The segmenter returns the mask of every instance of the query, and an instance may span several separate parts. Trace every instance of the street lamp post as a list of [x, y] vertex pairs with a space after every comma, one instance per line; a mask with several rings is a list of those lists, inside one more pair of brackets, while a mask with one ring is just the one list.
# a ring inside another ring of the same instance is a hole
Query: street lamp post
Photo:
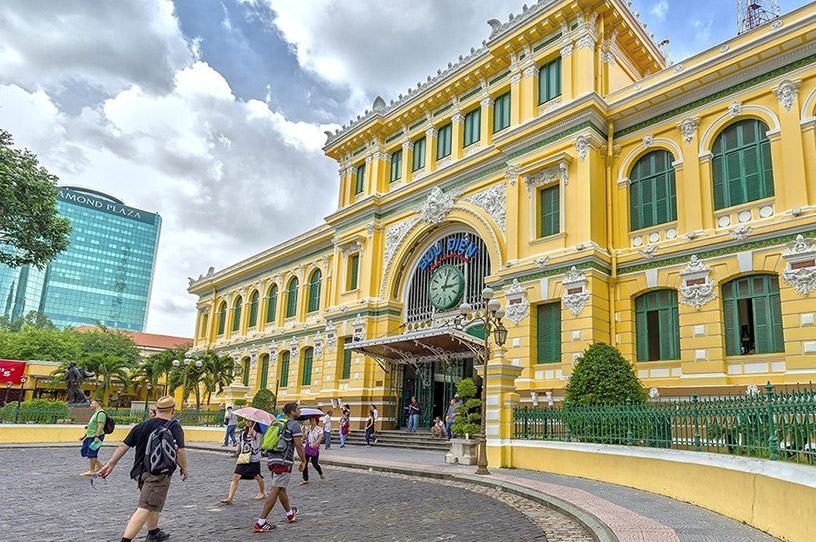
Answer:
[[473, 318], [473, 308], [465, 301], [459, 308], [460, 315], [454, 320], [455, 327], [462, 330], [478, 326], [484, 330], [484, 345], [482, 357], [483, 367], [481, 398], [481, 415], [480, 419], [481, 433], [476, 475], [489, 475], [486, 447], [486, 397], [488, 361], [490, 357], [490, 345], [491, 337], [499, 348], [505, 344], [508, 332], [501, 321], [505, 314], [500, 302], [494, 298], [495, 292], [489, 287], [485, 287], [481, 293], [482, 297], [487, 303], [487, 310], [483, 317]]
[[18, 398], [17, 407], [15, 412], [15, 416], [14, 423], [18, 423], [19, 413], [24, 392], [23, 386], [27, 380], [27, 376], [20, 376], [20, 392]]
[[4, 400], [3, 405], [7, 404], [8, 400], [8, 397], [11, 386], [12, 388], [12, 384], [11, 382], [7, 382], [6, 386], [6, 390]]
[[145, 403], [144, 410], [143, 419], [147, 419], [148, 411], [148, 405], [149, 395], [151, 387], [152, 387], [151, 382], [148, 381], [146, 384], [146, 388]]

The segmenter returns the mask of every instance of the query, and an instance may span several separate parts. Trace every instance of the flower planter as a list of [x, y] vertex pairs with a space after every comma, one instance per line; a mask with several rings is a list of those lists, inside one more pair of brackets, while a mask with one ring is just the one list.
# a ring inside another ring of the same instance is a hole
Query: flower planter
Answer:
[[455, 438], [450, 441], [451, 445], [450, 450], [445, 457], [445, 462], [449, 464], [476, 465], [478, 457], [478, 440], [466, 438], [467, 439]]

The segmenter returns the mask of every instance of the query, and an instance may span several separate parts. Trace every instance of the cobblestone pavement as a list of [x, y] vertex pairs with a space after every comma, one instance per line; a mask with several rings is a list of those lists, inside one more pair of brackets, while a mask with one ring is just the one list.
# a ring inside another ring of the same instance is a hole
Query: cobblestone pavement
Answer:
[[[495, 490], [444, 481], [427, 481], [407, 476], [391, 475], [326, 466], [327, 481], [314, 480], [309, 486], [290, 485], [289, 492], [292, 503], [300, 509], [299, 521], [292, 525], [285, 524], [281, 507], [277, 506], [269, 517], [279, 528], [266, 535], [250, 531], [262, 505], [252, 499], [258, 489], [254, 481], [241, 481], [233, 506], [219, 505], [218, 500], [225, 496], [235, 460], [231, 456], [201, 451], [189, 451], [191, 478], [186, 482], [174, 479], [160, 525], [176, 541], [202, 540], [224, 542], [260, 538], [291, 541], [307, 538], [323, 541], [381, 540], [386, 541], [472, 541], [507, 540], [510, 532], [514, 540], [548, 540], [552, 542], [582, 542], [589, 539], [583, 529], [566, 516], [512, 495], [499, 495]], [[4, 497], [0, 513], [0, 540], [11, 542], [50, 542], [58, 540], [118, 540], [137, 502], [138, 493], [128, 474], [133, 458], [131, 450], [105, 484], [92, 488], [88, 479], [76, 475], [87, 466], [76, 448], [0, 449], [0, 483]], [[112, 449], [104, 448], [101, 459], [109, 457]]]

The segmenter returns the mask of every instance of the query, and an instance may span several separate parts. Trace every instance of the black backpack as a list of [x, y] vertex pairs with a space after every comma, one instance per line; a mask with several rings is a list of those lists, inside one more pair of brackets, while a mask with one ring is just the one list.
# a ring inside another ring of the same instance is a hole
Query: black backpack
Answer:
[[171, 474], [176, 468], [178, 445], [169, 427], [176, 420], [170, 420], [168, 424], [163, 425], [153, 430], [148, 437], [143, 463], [144, 471], [154, 475]]
[[110, 434], [114, 432], [116, 425], [115, 420], [105, 411], [106, 419], [104, 425], [104, 434]]

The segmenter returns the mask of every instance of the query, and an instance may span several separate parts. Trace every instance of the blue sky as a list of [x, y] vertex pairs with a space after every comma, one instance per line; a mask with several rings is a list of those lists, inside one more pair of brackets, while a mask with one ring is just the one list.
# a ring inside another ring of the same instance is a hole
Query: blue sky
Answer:
[[[509, 12], [519, 13], [523, 0], [135, 0], [62, 2], [4, 0], [0, 6], [0, 126], [12, 132], [18, 145], [30, 148], [65, 183], [84, 185], [112, 193], [130, 205], [161, 213], [164, 220], [148, 327], [151, 332], [191, 335], [195, 300], [186, 293], [188, 275], [196, 277], [211, 265], [220, 269], [319, 224], [336, 204], [337, 165], [323, 156], [324, 130], [336, 128], [369, 107], [379, 93], [388, 101], [482, 42], [489, 34], [488, 18], [506, 20]], [[736, 35], [736, 0], [633, 0], [632, 6], [658, 40], [669, 38], [671, 58], [676, 62]], [[803, 0], [780, 0], [783, 14], [808, 3]]]

